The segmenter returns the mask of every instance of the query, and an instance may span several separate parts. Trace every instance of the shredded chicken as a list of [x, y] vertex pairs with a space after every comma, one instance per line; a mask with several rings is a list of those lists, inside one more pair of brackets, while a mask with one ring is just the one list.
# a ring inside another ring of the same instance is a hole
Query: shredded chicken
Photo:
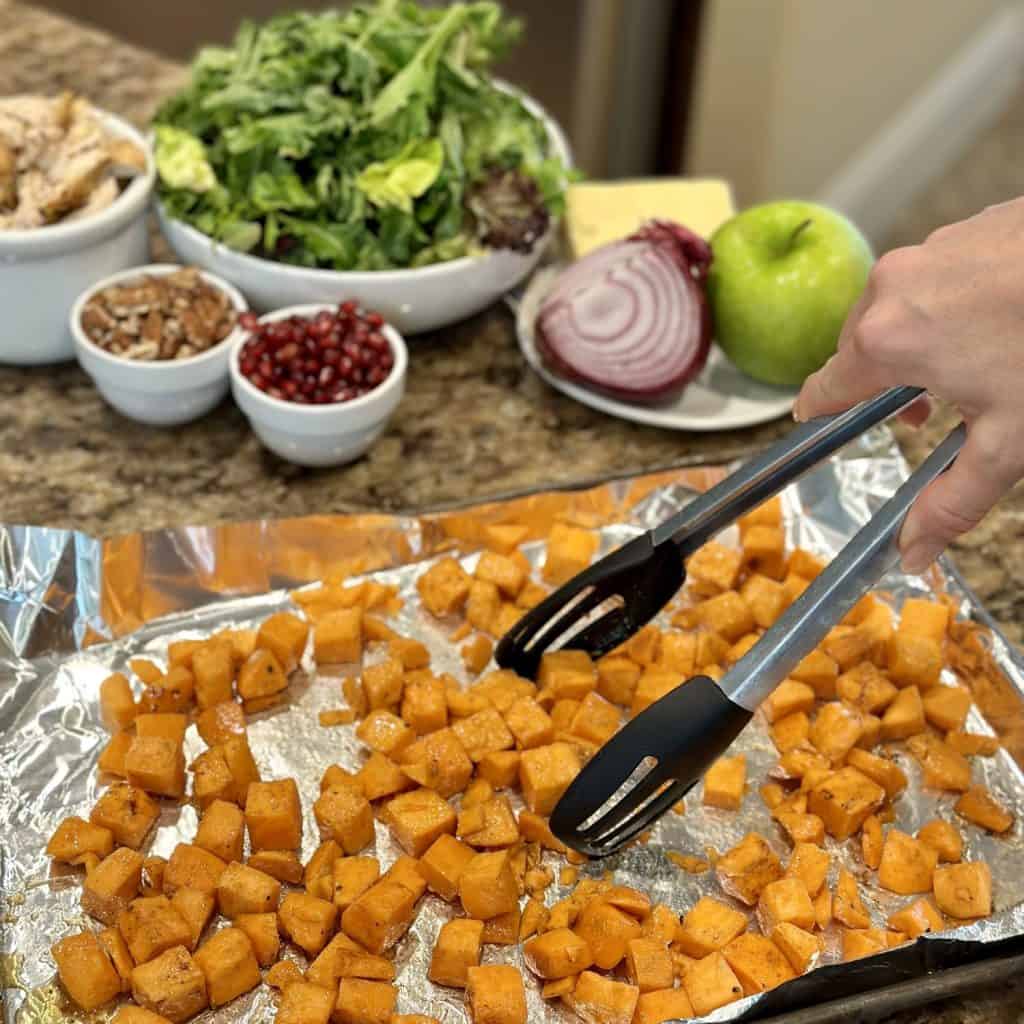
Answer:
[[120, 194], [119, 180], [136, 176], [146, 169], [146, 154], [133, 141], [114, 136], [103, 126], [95, 111], [85, 100], [67, 92], [52, 98], [24, 95], [0, 99], [0, 231], [41, 227], [72, 217], [77, 220], [95, 214], [113, 203]]

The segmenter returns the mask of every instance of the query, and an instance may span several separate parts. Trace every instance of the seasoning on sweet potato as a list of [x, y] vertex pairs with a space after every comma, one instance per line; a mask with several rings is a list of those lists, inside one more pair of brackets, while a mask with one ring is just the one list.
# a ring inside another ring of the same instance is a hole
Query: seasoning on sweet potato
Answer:
[[335, 840], [346, 854], [357, 853], [374, 840], [374, 820], [370, 805], [364, 796], [347, 788], [332, 788], [323, 792], [313, 805], [314, 815], [319, 826], [322, 838]]
[[820, 938], [790, 922], [780, 922], [771, 931], [769, 935], [772, 942], [784, 956], [796, 974], [802, 974], [814, 966], [823, 949], [823, 943]]
[[117, 924], [135, 963], [143, 963], [178, 945], [188, 946], [191, 940], [190, 926], [164, 895], [134, 899], [118, 917]]
[[731, 757], [723, 757], [714, 762], [704, 776], [702, 798], [704, 805], [735, 811], [741, 806], [746, 784], [746, 757], [741, 754]]
[[101, 858], [105, 858], [113, 851], [114, 839], [112, 832], [103, 826], [86, 821], [78, 817], [72, 816], [62, 820], [48, 842], [46, 848], [46, 854], [56, 861], [73, 865], [82, 863], [84, 854], [92, 853]]
[[730, 895], [751, 906], [756, 904], [762, 888], [783, 876], [783, 870], [778, 858], [765, 840], [756, 833], [748, 833], [743, 840], [720, 857], [716, 865], [716, 872], [720, 885]]
[[878, 872], [878, 882], [884, 889], [904, 895], [929, 892], [932, 888], [932, 877], [939, 857], [934, 848], [896, 829], [890, 829], [885, 837]]
[[887, 646], [887, 660], [889, 677], [898, 686], [916, 686], [920, 691], [938, 684], [942, 666], [942, 651], [939, 643], [930, 637], [911, 633], [900, 630], [889, 638]]
[[443, 617], [458, 611], [464, 606], [469, 595], [472, 578], [453, 557], [443, 557], [418, 578], [416, 586], [425, 608], [435, 617]]
[[665, 944], [646, 937], [641, 937], [628, 941], [625, 960], [627, 976], [632, 984], [636, 986], [640, 993], [644, 993], [672, 987], [674, 980], [674, 968], [671, 955]]
[[870, 928], [870, 918], [864, 905], [855, 878], [844, 868], [840, 868], [835, 894], [832, 903], [832, 916], [841, 924], [847, 928], [856, 929]]
[[861, 850], [865, 865], [873, 870], [877, 870], [881, 862], [883, 847], [883, 835], [881, 821], [876, 815], [870, 815], [863, 824], [861, 834]]
[[[335, 993], [311, 983], [302, 981], [300, 976], [291, 983], [283, 986], [275, 1020], [276, 1024], [328, 1024], [335, 1002]], [[282, 961], [273, 968], [272, 972], [279, 967], [294, 966], [289, 961]], [[284, 981], [280, 973], [278, 979]]]
[[526, 964], [533, 973], [546, 980], [554, 980], [576, 975], [591, 966], [593, 959], [589, 945], [586, 940], [568, 928], [559, 928], [537, 936], [524, 943], [523, 953]]
[[947, 745], [961, 754], [967, 756], [993, 757], [998, 751], [1000, 745], [997, 737], [958, 730], [952, 730], [947, 733], [945, 738]]
[[847, 764], [855, 768], [884, 789], [887, 800], [894, 800], [907, 786], [907, 776], [894, 761], [868, 751], [855, 748], [846, 756]]
[[[359, 662], [363, 648], [363, 612], [361, 608], [349, 608], [327, 612], [313, 623], [313, 648], [315, 661], [319, 664], [337, 664]], [[238, 685], [241, 694], [241, 678]]]
[[595, 965], [603, 970], [611, 970], [624, 959], [630, 939], [642, 938], [642, 929], [636, 919], [618, 908], [602, 900], [593, 900], [583, 907], [574, 925], [574, 930], [589, 946]]
[[794, 972], [787, 959], [767, 936], [747, 932], [738, 936], [723, 948], [721, 955], [725, 958], [743, 987], [744, 993], [748, 995], [769, 990], [794, 977]]
[[300, 892], [289, 892], [284, 895], [278, 909], [278, 922], [282, 933], [311, 957], [315, 957], [325, 946], [333, 933], [339, 909], [331, 902]]
[[943, 917], [929, 899], [922, 897], [900, 910], [890, 915], [887, 922], [890, 928], [903, 933], [914, 939], [925, 933], [943, 931], [946, 927]]
[[465, 988], [467, 981], [467, 974], [470, 967], [479, 965], [482, 945], [483, 922], [473, 919], [459, 918], [445, 922], [439, 931], [428, 970], [428, 977], [433, 983], [454, 987]]
[[522, 977], [517, 968], [506, 965], [484, 965], [470, 967], [467, 973], [466, 1002], [471, 1024], [526, 1024], [527, 1016], [525, 993]]
[[374, 884], [352, 903], [341, 915], [341, 927], [346, 934], [372, 953], [379, 955], [392, 947], [406, 932], [414, 917], [417, 899], [417, 894], [398, 882], [389, 880], [385, 878]]
[[159, 806], [142, 790], [128, 783], [111, 785], [101, 796], [90, 812], [89, 821], [110, 831], [116, 844], [134, 849], [140, 848], [159, 816]]
[[584, 971], [579, 976], [571, 993], [565, 997], [565, 1002], [587, 1024], [628, 1024], [632, 1021], [640, 993], [636, 986], [613, 980], [591, 971]]
[[885, 799], [885, 791], [877, 784], [856, 768], [847, 766], [830, 776], [809, 791], [808, 798], [808, 811], [821, 817], [827, 831], [837, 840], [847, 839], [860, 828], [867, 817], [881, 807]]
[[763, 933], [768, 936], [779, 923], [788, 922], [806, 930], [811, 929], [815, 922], [813, 908], [808, 890], [801, 878], [794, 876], [789, 876], [770, 883], [760, 893], [757, 908], [757, 919]]
[[339, 1024], [387, 1024], [390, 1020], [397, 998], [397, 991], [394, 985], [386, 982], [374, 981], [355, 978], [344, 978], [341, 982], [331, 1019]]
[[196, 725], [200, 736], [207, 745], [212, 747], [223, 743], [231, 737], [244, 736], [246, 732], [246, 722], [244, 710], [240, 704], [232, 700], [227, 700], [206, 708], [197, 716]]
[[268, 967], [277, 960], [280, 947], [280, 938], [276, 914], [269, 912], [263, 913], [238, 915], [234, 920], [233, 925], [247, 936], [258, 964], [262, 967]]
[[970, 763], [966, 759], [933, 734], [928, 733], [914, 736], [908, 741], [907, 748], [921, 767], [924, 785], [934, 788], [959, 792], [964, 792], [970, 787], [971, 779]]
[[389, 826], [402, 849], [412, 856], [418, 857], [424, 853], [441, 834], [455, 832], [457, 820], [455, 810], [433, 789], [421, 788], [395, 797], [386, 804], [381, 817]]
[[171, 904], [189, 926], [190, 938], [186, 945], [190, 951], [195, 949], [206, 926], [212, 917], [216, 904], [215, 895], [193, 888], [183, 887], [176, 890], [171, 899]]
[[744, 994], [743, 986], [724, 957], [720, 952], [714, 952], [692, 963], [682, 979], [685, 990], [695, 1013], [701, 1017], [723, 1006], [742, 998]]
[[121, 846], [112, 852], [87, 873], [83, 883], [81, 902], [83, 910], [91, 916], [107, 925], [115, 925], [120, 915], [138, 894], [141, 879], [143, 860], [142, 854]]
[[216, 1008], [255, 988], [262, 980], [257, 960], [247, 933], [236, 927], [229, 927], [214, 934], [195, 952], [194, 961], [205, 977], [208, 997], [210, 1006]]
[[520, 759], [519, 777], [525, 803], [531, 812], [543, 815], [550, 814], [559, 799], [582, 768], [580, 760], [572, 746], [564, 742], [557, 742], [523, 752]]
[[939, 863], [953, 863], [958, 862], [962, 859], [963, 849], [963, 841], [961, 835], [951, 823], [940, 819], [933, 819], [924, 824], [918, 831], [916, 837], [920, 841], [930, 846], [937, 852]]
[[233, 918], [241, 914], [276, 912], [281, 891], [280, 881], [262, 872], [243, 864], [233, 862], [224, 868], [216, 884], [216, 892], [219, 908], [225, 917]]
[[193, 958], [183, 945], [171, 949], [145, 964], [137, 966], [132, 972], [132, 996], [139, 1005], [163, 1016], [174, 1024], [179, 1024], [205, 1009], [209, 1003], [205, 976]]

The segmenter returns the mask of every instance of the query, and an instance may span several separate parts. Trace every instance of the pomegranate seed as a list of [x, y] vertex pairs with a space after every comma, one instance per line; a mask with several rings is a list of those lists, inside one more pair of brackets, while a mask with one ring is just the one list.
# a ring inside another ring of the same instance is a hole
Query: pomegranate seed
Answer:
[[280, 400], [284, 400], [284, 396], [281, 390], [275, 387], [271, 387], [266, 391], [270, 396]]
[[274, 355], [275, 360], [282, 363], [290, 362], [299, 352], [299, 347], [294, 341], [290, 341], [278, 348]]
[[355, 385], [359, 385], [363, 383], [364, 377], [363, 371], [359, 366], [355, 366], [348, 376], [349, 381]]
[[258, 372], [254, 372], [249, 375], [249, 379], [252, 384], [258, 388], [262, 388], [264, 384], [263, 377]]
[[375, 311], [367, 313], [364, 319], [369, 326], [376, 328], [382, 327], [385, 321], [382, 315]]
[[331, 366], [337, 366], [342, 358], [343, 358], [337, 349], [329, 349], [324, 353], [323, 360], [326, 365]]
[[366, 343], [372, 350], [382, 353], [389, 350], [389, 345], [386, 338], [381, 334], [377, 332], [373, 332], [368, 337]]
[[384, 381], [385, 377], [384, 371], [378, 367], [374, 367], [367, 375], [367, 383], [375, 387]]
[[289, 379], [282, 384], [282, 389], [287, 396], [292, 397], [298, 392], [298, 384], [293, 380]]
[[333, 367], [329, 366], [324, 366], [320, 371], [318, 378], [318, 382], [322, 387], [327, 385], [334, 379], [335, 371]]
[[239, 325], [244, 329], [248, 331], [254, 331], [258, 326], [258, 318], [253, 312], [245, 312], [239, 315], [238, 320]]
[[387, 371], [391, 370], [394, 364], [394, 358], [389, 352], [381, 357], [380, 363], [381, 367]]
[[358, 306], [354, 300], [348, 300], [341, 303], [339, 308], [341, 312], [350, 316], [356, 313]]

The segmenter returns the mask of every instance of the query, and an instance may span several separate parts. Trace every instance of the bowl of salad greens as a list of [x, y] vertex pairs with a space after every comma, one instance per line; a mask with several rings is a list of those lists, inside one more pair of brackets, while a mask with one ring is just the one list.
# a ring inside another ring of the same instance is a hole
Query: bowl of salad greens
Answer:
[[410, 0], [372, 0], [337, 11], [280, 14], [259, 25], [243, 23], [231, 47], [206, 47], [196, 56], [187, 85], [159, 109], [154, 122], [159, 222], [179, 258], [227, 278], [244, 292], [257, 310], [353, 298], [380, 312], [404, 334], [434, 329], [478, 312], [520, 282], [536, 266], [560, 214], [572, 158], [563, 134], [536, 102], [490, 75], [490, 68], [518, 37], [520, 25], [489, 0], [430, 6]]

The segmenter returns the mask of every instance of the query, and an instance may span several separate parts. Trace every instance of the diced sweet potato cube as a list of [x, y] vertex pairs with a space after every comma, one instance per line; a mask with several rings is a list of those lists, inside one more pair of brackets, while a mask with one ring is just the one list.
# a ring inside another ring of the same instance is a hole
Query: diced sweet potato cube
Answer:
[[[266, 983], [271, 987], [279, 990], [282, 994], [289, 988], [298, 984], [314, 984], [303, 980], [303, 973], [294, 961], [281, 960], [273, 964], [265, 976]], [[333, 1005], [334, 993], [324, 990], [328, 999], [328, 1018], [329, 1010]], [[283, 998], [279, 1006], [284, 1004]]]
[[90, 853], [104, 859], [113, 851], [114, 837], [109, 829], [73, 816], [62, 820], [48, 842], [46, 849], [47, 855], [59, 862], [70, 864], [83, 864], [83, 856]]
[[785, 572], [786, 562], [784, 555], [784, 533], [780, 527], [761, 524], [753, 524], [741, 530], [744, 561], [758, 571], [775, 579], [781, 579]]
[[322, 950], [333, 933], [338, 911], [333, 903], [302, 893], [291, 892], [284, 896], [278, 909], [278, 922], [282, 932], [311, 957], [315, 956]]
[[676, 947], [685, 954], [699, 959], [721, 949], [747, 928], [747, 915], [711, 897], [702, 897], [686, 914], [675, 934]]
[[238, 788], [222, 748], [215, 747], [205, 751], [191, 763], [190, 769], [193, 773], [193, 785], [192, 800], [204, 812], [211, 804], [218, 801], [238, 803]]
[[223, 871], [215, 888], [220, 910], [226, 917], [231, 918], [244, 914], [276, 912], [281, 890], [280, 881], [248, 865], [232, 862]]
[[379, 863], [376, 858], [363, 856], [341, 857], [334, 861], [332, 872], [332, 894], [334, 904], [341, 913], [379, 879]]
[[177, 889], [186, 887], [212, 894], [216, 892], [220, 878], [226, 867], [224, 860], [207, 850], [195, 845], [180, 843], [175, 848], [168, 862], [164, 877], [164, 887], [166, 892], [172, 895]]
[[456, 721], [451, 728], [474, 763], [479, 761], [488, 753], [511, 748], [515, 741], [500, 713], [494, 707], [489, 707]]
[[688, 678], [696, 672], [698, 639], [695, 634], [666, 631], [662, 634], [660, 652], [655, 663], [658, 668], [668, 672], [675, 672], [681, 677]]
[[475, 578], [494, 584], [506, 598], [513, 599], [519, 594], [527, 578], [527, 571], [519, 560], [494, 552], [486, 551], [481, 554], [474, 572]]
[[[276, 1024], [328, 1024], [336, 1001], [334, 992], [305, 981], [301, 978], [283, 988], [275, 1019]], [[283, 960], [278, 966], [291, 963]]]
[[573, 976], [590, 967], [593, 961], [589, 945], [584, 939], [568, 928], [559, 928], [536, 936], [524, 944], [523, 953], [526, 964], [533, 972], [543, 979], [550, 980]]
[[482, 540], [488, 549], [505, 555], [512, 554], [526, 539], [529, 534], [529, 528], [522, 524], [488, 524], [482, 527]]
[[333, 610], [325, 613], [315, 621], [313, 629], [314, 637], [313, 644], [315, 661], [319, 664], [336, 664], [358, 662], [361, 658], [363, 647], [363, 610], [357, 607]]
[[248, 701], [271, 696], [284, 690], [287, 686], [287, 677], [281, 664], [271, 651], [259, 647], [246, 661], [239, 671], [237, 683], [238, 694], [243, 700]]
[[989, 791], [983, 785], [975, 785], [964, 792], [958, 799], [954, 807], [957, 814], [969, 821], [993, 833], [999, 834], [1007, 832], [1014, 824], [1014, 816], [995, 800]]
[[876, 815], [870, 815], [863, 824], [861, 834], [861, 848], [865, 865], [873, 870], [877, 870], [881, 862], [883, 847], [883, 835], [881, 821]]
[[682, 979], [684, 988], [696, 1015], [703, 1016], [719, 1008], [743, 997], [744, 991], [741, 983], [724, 957], [720, 952], [715, 952], [697, 960], [691, 964]]
[[914, 939], [925, 933], [944, 931], [946, 927], [944, 919], [931, 901], [926, 898], [921, 898], [889, 916], [887, 923], [891, 929], [905, 933], [909, 938]]
[[805, 712], [800, 711], [789, 715], [774, 722], [769, 730], [773, 742], [779, 752], [783, 753], [806, 745], [809, 740], [810, 732], [810, 720]]
[[130, 683], [124, 673], [113, 673], [100, 683], [100, 705], [102, 721], [108, 730], [113, 731], [129, 728], [136, 717], [137, 709]]
[[942, 731], [951, 731], [961, 729], [965, 722], [971, 703], [970, 693], [964, 687], [936, 685], [926, 692], [922, 700], [926, 720]]
[[453, 900], [458, 893], [459, 880], [466, 867], [476, 856], [475, 852], [468, 846], [449, 834], [443, 834], [438, 837], [418, 862], [418, 869], [432, 891], [446, 900]]
[[505, 721], [520, 750], [550, 744], [554, 738], [554, 729], [551, 719], [541, 706], [532, 697], [522, 697], [515, 701], [505, 713]]
[[137, 896], [141, 880], [143, 857], [134, 850], [122, 847], [112, 852], [87, 873], [83, 883], [81, 902], [83, 910], [91, 916], [107, 925], [114, 925], [122, 912], [126, 910], [130, 902]]
[[125, 759], [130, 748], [135, 739], [135, 734], [128, 732], [116, 732], [111, 738], [100, 754], [97, 761], [97, 769], [101, 772], [108, 773], [122, 778], [126, 777]]
[[890, 829], [885, 838], [878, 870], [878, 882], [884, 889], [904, 895], [929, 892], [932, 888], [932, 877], [937, 863], [938, 855], [932, 847], [896, 829]]
[[216, 904], [215, 895], [187, 887], [181, 887], [171, 896], [171, 903], [174, 908], [188, 924], [190, 932], [190, 940], [186, 944], [190, 950], [195, 950], [203, 931], [211, 918]]
[[225, 862], [241, 861], [244, 847], [245, 820], [241, 810], [235, 804], [222, 800], [215, 800], [208, 805], [201, 817], [199, 826], [194, 841], [194, 845], [210, 852]]
[[421, 738], [401, 752], [402, 770], [407, 777], [446, 798], [464, 789], [472, 776], [473, 767], [466, 750], [454, 728], [444, 728]]
[[661, 1024], [665, 1022], [691, 1018], [694, 1014], [694, 1010], [684, 989], [669, 988], [643, 993], [639, 996], [633, 1020], [635, 1024]]
[[253, 782], [249, 788], [245, 805], [245, 821], [252, 850], [296, 850], [300, 848], [302, 835], [302, 813], [296, 780], [289, 778], [270, 782]]
[[695, 608], [699, 623], [731, 644], [754, 629], [755, 621], [749, 606], [736, 591], [727, 591], [701, 603]]
[[906, 788], [907, 779], [905, 774], [894, 761], [866, 751], [854, 748], [847, 756], [847, 762], [884, 789], [888, 799], [893, 800]]
[[869, 928], [870, 924], [870, 918], [864, 905], [855, 878], [844, 868], [840, 868], [835, 894], [832, 903], [832, 916], [841, 924], [848, 928], [857, 929]]
[[888, 948], [885, 932], [881, 929], [863, 928], [856, 929], [844, 928], [842, 938], [842, 952], [843, 960], [847, 962], [878, 954]]
[[305, 977], [307, 981], [322, 987], [336, 992], [339, 981], [343, 974], [350, 976], [362, 976], [351, 973], [352, 957], [357, 955], [368, 956], [378, 959], [375, 954], [367, 953], [363, 947], [340, 930], [312, 962], [306, 972]]
[[186, 711], [192, 703], [194, 694], [194, 679], [190, 670], [182, 666], [171, 666], [165, 675], [157, 677], [153, 683], [145, 687], [138, 706], [141, 711], [157, 713]]
[[489, 782], [495, 789], [510, 788], [515, 785], [518, 778], [520, 755], [518, 751], [495, 751], [484, 755], [478, 764], [477, 769], [479, 777]]
[[191, 931], [187, 922], [164, 895], [133, 900], [127, 909], [119, 915], [117, 924], [135, 963], [143, 963], [178, 945], [190, 945]]
[[123, 937], [117, 928], [107, 928], [98, 933], [100, 943], [115, 969], [120, 980], [121, 993], [126, 993], [131, 991], [131, 974], [135, 964]]
[[461, 918], [447, 921], [440, 929], [433, 951], [428, 971], [428, 978], [436, 984], [462, 988], [466, 987], [468, 968], [479, 965], [482, 945], [483, 921]]
[[277, 961], [280, 945], [280, 940], [276, 913], [239, 914], [234, 920], [234, 926], [246, 935], [251, 945], [253, 953], [259, 966], [266, 967]]
[[648, 668], [642, 674], [634, 691], [630, 709], [630, 717], [635, 717], [679, 686], [684, 684], [687, 680], [680, 678], [677, 673], [664, 671], [658, 668]]
[[757, 910], [758, 921], [764, 934], [769, 936], [778, 923], [787, 922], [807, 931], [814, 926], [814, 911], [807, 888], [800, 877], [790, 876], [768, 884], [762, 891], [759, 898]]
[[520, 911], [518, 907], [506, 913], [490, 918], [483, 922], [482, 940], [485, 945], [489, 944], [507, 946], [515, 945], [519, 939]]
[[808, 810], [821, 818], [828, 833], [838, 840], [847, 839], [858, 831], [867, 817], [881, 807], [885, 799], [885, 791], [877, 784], [856, 768], [848, 766], [830, 776], [810, 790], [808, 797]]
[[836, 682], [836, 692], [841, 699], [868, 713], [882, 712], [890, 704], [897, 694], [897, 689], [871, 661], [864, 661], [842, 674]]
[[518, 887], [508, 852], [502, 850], [477, 854], [463, 867], [458, 879], [458, 893], [464, 909], [470, 917], [485, 920], [507, 913], [518, 907]]
[[417, 579], [417, 588], [424, 605], [431, 614], [438, 617], [446, 616], [458, 611], [466, 604], [472, 579], [454, 558], [446, 557], [441, 559]]
[[348, 855], [357, 853], [373, 841], [375, 832], [373, 815], [369, 802], [360, 794], [346, 788], [332, 788], [322, 793], [312, 807], [323, 839], [334, 839]]
[[933, 888], [935, 901], [940, 911], [951, 917], [962, 920], [988, 916], [992, 911], [992, 886], [990, 869], [985, 862], [964, 862], [944, 867], [939, 867], [934, 871]]
[[809, 739], [813, 746], [834, 764], [840, 764], [849, 752], [856, 744], [861, 734], [863, 725], [862, 715], [858, 710], [840, 702], [830, 702], [820, 708], [811, 726]]
[[463, 663], [469, 673], [475, 675], [479, 674], [491, 660], [494, 646], [490, 638], [479, 632], [469, 642], [462, 646], [461, 653]]
[[914, 686], [922, 690], [938, 684], [942, 666], [942, 651], [939, 643], [930, 637], [906, 632], [900, 630], [889, 638], [887, 646], [887, 662], [890, 679], [899, 686]]
[[602, 900], [594, 900], [587, 904], [580, 912], [573, 929], [588, 944], [595, 965], [604, 970], [609, 970], [617, 966], [625, 957], [629, 940], [642, 937], [642, 928], [634, 918], [620, 909]]
[[458, 813], [457, 836], [472, 846], [478, 848], [500, 848], [512, 846], [519, 840], [519, 832], [516, 819], [506, 797], [492, 797], [482, 802], [468, 806], [463, 800], [463, 809]]
[[194, 682], [194, 695], [199, 709], [204, 710], [232, 700], [235, 671], [235, 664], [232, 650], [229, 644], [215, 641], [208, 641], [197, 647], [192, 656], [192, 670]]
[[417, 900], [417, 894], [400, 883], [385, 878], [373, 885], [341, 914], [341, 926], [344, 932], [370, 952], [378, 955], [390, 948], [404, 935], [412, 921]]
[[246, 736], [231, 736], [218, 748], [223, 754], [226, 763], [233, 779], [234, 799], [240, 806], [244, 806], [251, 783], [260, 781], [260, 775], [247, 740]]
[[422, 855], [441, 834], [454, 832], [457, 820], [455, 810], [434, 790], [422, 788], [397, 796], [386, 804], [382, 818], [388, 824], [402, 849], [416, 858]]
[[703, 804], [728, 810], [738, 810], [741, 806], [746, 784], [746, 757], [741, 754], [731, 757], [720, 757], [706, 772], [703, 784]]
[[334, 862], [343, 856], [343, 849], [335, 839], [327, 839], [320, 844], [304, 868], [303, 881], [307, 892], [322, 898], [330, 898], [333, 893], [332, 871]]
[[933, 819], [924, 824], [918, 831], [916, 837], [919, 841], [932, 847], [937, 852], [939, 863], [956, 863], [962, 859], [963, 851], [963, 841], [961, 835], [951, 823], [940, 819]]
[[422, 735], [444, 728], [447, 724], [447, 703], [442, 679], [432, 676], [419, 680], [406, 682], [402, 696], [401, 717], [417, 735]]
[[368, 706], [370, 710], [383, 708], [394, 709], [400, 704], [403, 691], [404, 667], [396, 657], [389, 657], [382, 661], [364, 668], [362, 675], [362, 683]]
[[332, 1020], [338, 1024], [389, 1024], [397, 997], [397, 991], [391, 983], [354, 978], [344, 978], [341, 982], [338, 995], [332, 1015]]
[[260, 984], [261, 979], [258, 963], [248, 935], [238, 927], [229, 927], [214, 934], [196, 952], [194, 960], [205, 977], [209, 1002], [213, 1008], [229, 1002]]
[[471, 1024], [526, 1024], [527, 1018], [525, 991], [521, 974], [517, 968], [509, 965], [482, 965], [469, 968], [467, 973], [466, 1002]]
[[762, 628], [768, 628], [778, 619], [789, 604], [787, 592], [781, 583], [762, 574], [753, 573], [744, 583], [740, 589], [741, 596], [750, 608], [756, 625]]
[[642, 937], [628, 941], [625, 960], [627, 976], [632, 983], [643, 993], [671, 987], [674, 982], [674, 967], [671, 955], [664, 943]]
[[556, 734], [566, 733], [570, 730], [572, 722], [582, 703], [583, 702], [576, 700], [562, 699], [554, 702], [550, 709], [550, 715]]
[[296, 852], [291, 850], [265, 850], [252, 853], [247, 861], [250, 866], [271, 876], [282, 882], [289, 884], [297, 884], [303, 880], [303, 868]]
[[534, 608], [539, 604], [547, 597], [549, 592], [547, 588], [540, 584], [528, 579], [516, 599], [516, 604], [519, 608], [527, 610]]
[[581, 700], [597, 687], [597, 669], [590, 657], [585, 651], [566, 649], [547, 653], [542, 656], [537, 678], [541, 690], [550, 693], [554, 700], [567, 699]]
[[712, 596], [734, 588], [738, 580], [742, 562], [742, 554], [738, 549], [727, 547], [715, 541], [710, 541], [697, 550], [686, 563], [687, 580], [694, 592], [704, 596]]
[[159, 816], [159, 807], [143, 790], [128, 784], [118, 784], [107, 788], [90, 812], [89, 820], [92, 824], [101, 826], [112, 833], [116, 844], [136, 849], [140, 848]]
[[241, 705], [229, 699], [209, 707], [200, 713], [196, 721], [196, 725], [200, 736], [207, 745], [212, 747], [221, 744], [228, 739], [235, 736], [246, 736], [246, 719]]
[[137, 966], [132, 972], [132, 996], [139, 1005], [161, 1015], [174, 1024], [179, 1024], [205, 1009], [208, 1004], [208, 999], [205, 976], [184, 946], [177, 946], [145, 964]]
[[810, 580], [815, 578], [824, 570], [826, 562], [804, 549], [796, 548], [791, 553], [787, 566], [787, 570]]
[[520, 761], [519, 777], [524, 799], [530, 811], [543, 815], [550, 814], [560, 798], [581, 769], [580, 759], [572, 746], [561, 741], [522, 752]]
[[52, 953], [61, 983], [70, 998], [78, 1007], [87, 1012], [98, 1008], [116, 998], [121, 991], [121, 979], [96, 934], [86, 931], [64, 938], [52, 947]]
[[489, 673], [470, 688], [472, 693], [483, 697], [504, 715], [515, 702], [524, 697], [536, 697], [538, 688], [534, 683], [509, 670], [499, 669]]
[[828, 927], [832, 920], [833, 898], [831, 893], [827, 888], [823, 888], [813, 900], [815, 911], [816, 926], [823, 931]]
[[739, 936], [722, 949], [722, 954], [743, 986], [744, 993], [748, 995], [769, 990], [794, 977], [794, 972], [787, 959], [768, 937], [747, 932]]
[[912, 736], [907, 745], [909, 751], [921, 767], [923, 780], [926, 786], [958, 792], [966, 791], [971, 785], [971, 771], [969, 761], [931, 733]]
[[572, 993], [566, 997], [566, 1002], [586, 1024], [629, 1024], [633, 1019], [640, 992], [636, 986], [607, 978], [592, 971], [584, 971], [579, 975]]
[[596, 662], [597, 680], [597, 692], [610, 702], [625, 707], [630, 706], [642, 671], [639, 665], [627, 657], [616, 655], [610, 655]]
[[927, 637], [939, 644], [943, 642], [946, 636], [950, 618], [950, 609], [946, 604], [926, 599], [908, 598], [904, 602], [900, 611], [900, 619], [899, 632], [903, 634], [914, 634], [918, 636]]
[[178, 798], [185, 793], [185, 760], [181, 744], [161, 737], [149, 737], [136, 735], [125, 755], [124, 766], [125, 774], [129, 784], [152, 794]]
[[811, 968], [822, 951], [823, 944], [820, 939], [807, 930], [801, 928], [790, 922], [781, 922], [772, 929], [769, 936], [771, 940], [787, 960], [795, 973], [799, 975]]
[[786, 679], [772, 692], [763, 704], [764, 711], [769, 722], [774, 722], [796, 712], [806, 712], [813, 709], [816, 696], [815, 691], [809, 684], [792, 679]]
[[308, 623], [292, 613], [280, 612], [271, 616], [262, 623], [257, 633], [256, 646], [270, 650], [282, 666], [286, 673], [292, 672], [298, 665], [307, 644], [309, 629]]
[[766, 885], [783, 877], [783, 870], [778, 858], [764, 839], [756, 833], [748, 833], [743, 840], [720, 857], [716, 865], [716, 872], [719, 882], [727, 893], [749, 905], [755, 905], [762, 890]]
[[502, 603], [501, 594], [495, 584], [478, 579], [471, 582], [465, 604], [466, 621], [472, 627], [485, 633], [496, 633], [496, 624]]
[[551, 529], [547, 542], [546, 557], [542, 572], [543, 579], [552, 585], [559, 586], [586, 569], [597, 550], [599, 542], [597, 536], [590, 531], [557, 522]]
[[959, 730], [954, 730], [947, 733], [946, 742], [951, 748], [964, 755], [990, 757], [995, 755], [999, 749], [999, 740], [993, 736], [972, 733]]
[[621, 718], [620, 713], [616, 707], [596, 692], [590, 692], [580, 703], [569, 724], [569, 730], [572, 734], [597, 745], [604, 745], [618, 730]]
[[176, 744], [182, 744], [188, 725], [188, 718], [185, 714], [177, 713], [144, 713], [137, 716], [135, 722], [136, 737], [162, 738], [171, 741]]
[[518, 822], [520, 833], [526, 841], [538, 843], [544, 848], [560, 853], [567, 854], [567, 847], [552, 834], [546, 818], [525, 809], [519, 812]]

